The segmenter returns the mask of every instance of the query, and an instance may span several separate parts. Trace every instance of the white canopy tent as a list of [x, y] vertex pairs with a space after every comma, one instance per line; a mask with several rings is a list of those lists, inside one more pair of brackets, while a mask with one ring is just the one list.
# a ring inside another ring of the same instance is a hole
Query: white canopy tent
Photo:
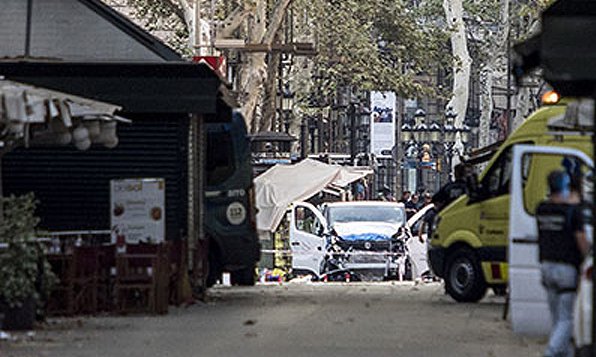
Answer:
[[372, 170], [344, 166], [330, 165], [311, 159], [306, 159], [295, 165], [276, 165], [255, 179], [256, 201], [258, 211], [257, 216], [257, 227], [258, 231], [273, 232], [280, 223], [287, 208], [292, 202], [305, 200], [329, 187], [344, 187], [372, 173]]

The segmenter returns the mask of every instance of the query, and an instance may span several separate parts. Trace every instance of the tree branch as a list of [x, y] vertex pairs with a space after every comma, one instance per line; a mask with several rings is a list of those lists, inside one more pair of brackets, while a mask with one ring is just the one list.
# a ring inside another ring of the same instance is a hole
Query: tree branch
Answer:
[[288, 8], [292, 1], [293, 0], [278, 0], [273, 14], [270, 20], [269, 25], [262, 41], [263, 44], [271, 45], [275, 38], [276, 33], [278, 32], [281, 27], [284, 17]]
[[183, 5], [177, 1], [185, 1], [183, 0], [161, 0], [161, 2], [177, 16], [182, 22], [186, 23], [186, 20], [184, 14]]
[[252, 12], [255, 8], [244, 8], [238, 7], [230, 14], [226, 18], [223, 22], [220, 30], [217, 37], [223, 38], [227, 38], [231, 37], [234, 31], [237, 30], [240, 25], [242, 25], [247, 18]]

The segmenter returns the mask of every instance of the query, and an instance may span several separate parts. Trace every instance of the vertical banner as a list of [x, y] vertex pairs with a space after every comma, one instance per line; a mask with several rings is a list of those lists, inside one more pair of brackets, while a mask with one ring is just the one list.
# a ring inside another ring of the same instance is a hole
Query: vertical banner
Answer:
[[117, 244], [146, 242], [147, 243], [156, 243], [165, 241], [165, 181], [159, 177], [155, 179], [133, 179], [111, 180], [111, 220], [112, 242]]
[[373, 154], [377, 155], [381, 155], [381, 151], [386, 150], [390, 150], [394, 147], [395, 143], [396, 107], [396, 95], [392, 92], [373, 92], [371, 94], [371, 143], [370, 147]]

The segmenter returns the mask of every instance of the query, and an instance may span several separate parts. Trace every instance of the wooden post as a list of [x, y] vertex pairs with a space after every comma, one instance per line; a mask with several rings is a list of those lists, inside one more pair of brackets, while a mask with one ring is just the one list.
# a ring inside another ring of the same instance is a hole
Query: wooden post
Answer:
[[206, 280], [208, 269], [208, 249], [204, 231], [204, 204], [203, 200], [205, 183], [205, 173], [204, 168], [206, 149], [206, 124], [204, 124], [201, 116], [193, 113], [189, 118], [188, 169], [188, 194], [189, 198], [188, 229], [188, 260], [193, 272], [191, 281], [194, 293], [197, 298], [203, 299], [206, 287]]

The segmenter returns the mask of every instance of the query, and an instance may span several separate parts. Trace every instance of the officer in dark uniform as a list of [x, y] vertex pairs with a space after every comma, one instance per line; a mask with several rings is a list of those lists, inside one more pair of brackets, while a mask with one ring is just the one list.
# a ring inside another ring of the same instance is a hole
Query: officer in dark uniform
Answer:
[[579, 266], [588, 249], [588, 245], [584, 231], [581, 206], [570, 200], [570, 176], [564, 171], [554, 171], [548, 177], [548, 183], [550, 190], [549, 199], [541, 203], [536, 210], [539, 238], [539, 257], [541, 264], [542, 282], [547, 292], [549, 307], [553, 324], [545, 356], [572, 356], [573, 352], [571, 340], [573, 327], [573, 307], [576, 295], [578, 272]]
[[466, 177], [469, 175], [470, 171], [469, 167], [463, 164], [458, 164], [460, 165], [455, 166], [454, 171], [455, 180], [449, 183], [442, 187], [440, 191], [432, 198], [435, 203], [439, 203], [441, 208], [436, 208], [439, 210], [448, 205], [456, 199], [463, 195], [468, 193], [468, 187], [466, 181]]

